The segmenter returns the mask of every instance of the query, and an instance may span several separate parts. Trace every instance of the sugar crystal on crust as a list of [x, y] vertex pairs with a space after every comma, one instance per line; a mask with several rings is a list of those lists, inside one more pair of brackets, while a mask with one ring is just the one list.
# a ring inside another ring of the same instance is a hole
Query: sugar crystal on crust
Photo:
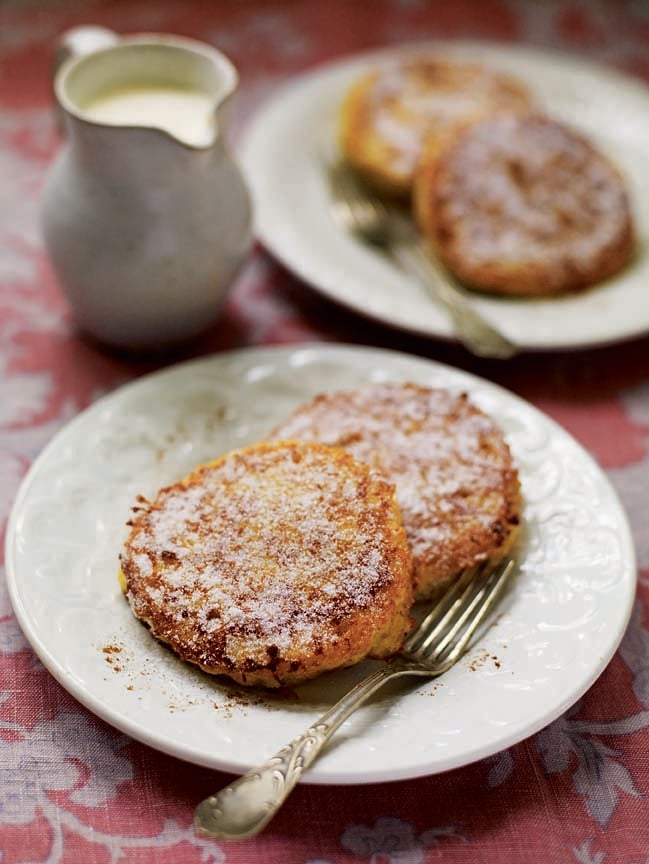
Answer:
[[345, 449], [393, 483], [414, 561], [413, 577], [416, 599], [436, 595], [461, 569], [485, 559], [502, 555], [512, 545], [520, 518], [520, 496], [518, 475], [506, 440], [498, 424], [471, 402], [466, 394], [457, 394], [442, 388], [430, 388], [411, 383], [385, 383], [347, 391], [325, 393], [298, 407], [270, 435], [320, 441]]
[[211, 672], [226, 673], [243, 683], [277, 684], [295, 682], [372, 654], [380, 656], [397, 650], [409, 622], [411, 560], [392, 487], [346, 453], [317, 443], [278, 442], [243, 448], [197, 470], [187, 479], [161, 490], [149, 508], [136, 513], [121, 559], [129, 600], [136, 615], [147, 623], [158, 638], [170, 644], [184, 658]]

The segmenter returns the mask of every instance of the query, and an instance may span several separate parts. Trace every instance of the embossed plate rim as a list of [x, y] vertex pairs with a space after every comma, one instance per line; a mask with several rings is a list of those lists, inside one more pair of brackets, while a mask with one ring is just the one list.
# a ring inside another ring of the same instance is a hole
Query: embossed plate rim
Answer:
[[[299, 347], [244, 349], [172, 366], [135, 381], [102, 398], [63, 428], [35, 461], [24, 480], [11, 512], [6, 537], [6, 573], [11, 601], [23, 631], [47, 669], [81, 703], [117, 729], [157, 749], [190, 762], [237, 773], [261, 761], [318, 716], [324, 706], [362, 674], [363, 667], [327, 676], [300, 689], [297, 701], [245, 696], [182, 664], [156, 642], [132, 616], [115, 580], [116, 559], [130, 505], [138, 491], [150, 492], [221, 449], [258, 437], [290, 407], [318, 390], [391, 377], [467, 390], [484, 409], [498, 414], [521, 466], [527, 525], [520, 573], [499, 618], [481, 643], [443, 679], [380, 698], [359, 712], [305, 777], [306, 782], [350, 784], [404, 779], [454, 768], [495, 753], [541, 729], [577, 700], [601, 673], [615, 651], [629, 619], [635, 588], [635, 559], [628, 521], [608, 480], [589, 455], [563, 429], [522, 399], [483, 379], [433, 361], [380, 349], [313, 344]], [[586, 542], [574, 560], [563, 546], [598, 519], [594, 552]], [[586, 511], [584, 524], [573, 524], [592, 497], [598, 513]], [[559, 549], [546, 547], [554, 530]]]
[[[475, 296], [475, 303], [481, 313], [523, 350], [538, 351], [583, 348], [626, 340], [649, 332], [649, 307], [644, 286], [649, 276], [649, 218], [644, 202], [649, 195], [649, 161], [644, 143], [649, 135], [649, 90], [642, 81], [590, 60], [525, 46], [465, 40], [408, 43], [353, 55], [321, 65], [289, 80], [265, 101], [244, 126], [239, 156], [253, 194], [257, 236], [273, 255], [319, 293], [361, 315], [406, 332], [453, 341], [455, 337], [447, 316], [429, 300], [425, 291], [388, 262], [340, 231], [328, 212], [329, 200], [322, 156], [336, 151], [336, 110], [343, 92], [355, 77], [378, 60], [415, 49], [430, 48], [452, 56], [483, 62], [517, 75], [537, 94], [544, 108], [588, 133], [618, 164], [627, 175], [638, 232], [638, 253], [632, 265], [610, 280], [583, 293], [553, 299], [520, 299]], [[600, 117], [608, 117], [604, 127]]]

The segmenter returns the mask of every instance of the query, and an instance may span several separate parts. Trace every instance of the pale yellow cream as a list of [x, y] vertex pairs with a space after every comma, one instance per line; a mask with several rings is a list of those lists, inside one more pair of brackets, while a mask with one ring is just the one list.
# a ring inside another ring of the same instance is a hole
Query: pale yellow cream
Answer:
[[110, 124], [149, 127], [162, 129], [185, 143], [195, 146], [208, 146], [214, 139], [215, 127], [214, 102], [208, 95], [195, 90], [166, 87], [131, 87], [112, 90], [93, 100], [85, 106], [84, 113], [92, 121]]

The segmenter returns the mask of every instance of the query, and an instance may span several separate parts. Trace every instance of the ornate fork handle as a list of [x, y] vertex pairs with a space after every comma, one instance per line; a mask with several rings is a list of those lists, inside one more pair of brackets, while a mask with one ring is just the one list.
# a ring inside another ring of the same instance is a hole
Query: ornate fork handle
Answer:
[[316, 758], [333, 734], [348, 717], [380, 687], [388, 680], [404, 674], [420, 674], [430, 677], [434, 674], [429, 667], [418, 667], [412, 663], [397, 659], [391, 663], [380, 667], [355, 686], [311, 726], [262, 765], [251, 770], [215, 795], [208, 797], [197, 806], [195, 813], [195, 824], [199, 832], [222, 839], [243, 839], [254, 836], [268, 823], [300, 780], [302, 774]]
[[472, 637], [502, 591], [514, 566], [514, 560], [510, 558], [493, 568], [488, 562], [466, 569], [447, 592], [433, 606], [423, 620], [406, 638], [401, 653], [361, 681], [310, 727], [261, 766], [253, 769], [217, 794], [207, 798], [198, 805], [195, 812], [195, 824], [198, 830], [210, 836], [225, 839], [243, 839], [254, 836], [268, 823], [336, 730], [363, 702], [388, 680], [406, 674], [436, 677], [450, 669], [464, 653]]
[[431, 295], [443, 305], [451, 316], [458, 338], [475, 354], [486, 357], [508, 358], [518, 352], [516, 346], [475, 311], [470, 300], [462, 292], [435, 263], [427, 253], [418, 239], [403, 235], [398, 229], [392, 235], [389, 250], [396, 261], [407, 271], [414, 272], [420, 279]]

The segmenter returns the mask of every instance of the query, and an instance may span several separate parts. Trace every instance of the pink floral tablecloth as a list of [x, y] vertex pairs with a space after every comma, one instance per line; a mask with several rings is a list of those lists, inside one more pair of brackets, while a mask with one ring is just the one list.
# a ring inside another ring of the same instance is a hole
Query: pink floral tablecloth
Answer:
[[127, 738], [80, 706], [44, 669], [17, 625], [4, 582], [0, 586], [0, 860], [4, 863], [114, 864], [118, 862], [339, 864], [421, 864], [432, 861], [599, 864], [649, 864], [649, 338], [592, 350], [526, 355], [504, 362], [478, 360], [456, 345], [411, 337], [344, 312], [308, 288], [257, 246], [232, 290], [221, 319], [211, 332], [174, 357], [135, 361], [103, 351], [80, 336], [45, 255], [39, 228], [39, 205], [45, 177], [59, 142], [51, 108], [50, 75], [54, 42], [64, 29], [78, 24], [97, 23], [123, 32], [164, 31], [198, 37], [226, 51], [241, 71], [241, 89], [235, 109], [236, 137], [259, 104], [287, 79], [316, 64], [354, 52], [413, 39], [466, 37], [525, 43], [601, 61], [649, 80], [649, 5], [637, 0], [516, 2], [512, 0], [292, 0], [216, 0], [210, 3], [193, 0], [4, 0], [0, 7], [0, 529], [4, 534], [13, 499], [30, 464], [53, 435], [93, 401], [135, 377], [180, 359], [246, 346], [323, 341], [368, 344], [402, 350], [455, 365], [505, 386], [556, 419], [592, 454], [611, 480], [629, 517], [637, 549], [638, 591], [630, 626], [615, 657], [590, 690], [552, 725], [499, 755], [437, 776], [377, 785], [300, 787], [260, 838], [235, 844], [198, 837], [191, 824], [194, 804], [227, 781], [228, 776], [184, 763]]

